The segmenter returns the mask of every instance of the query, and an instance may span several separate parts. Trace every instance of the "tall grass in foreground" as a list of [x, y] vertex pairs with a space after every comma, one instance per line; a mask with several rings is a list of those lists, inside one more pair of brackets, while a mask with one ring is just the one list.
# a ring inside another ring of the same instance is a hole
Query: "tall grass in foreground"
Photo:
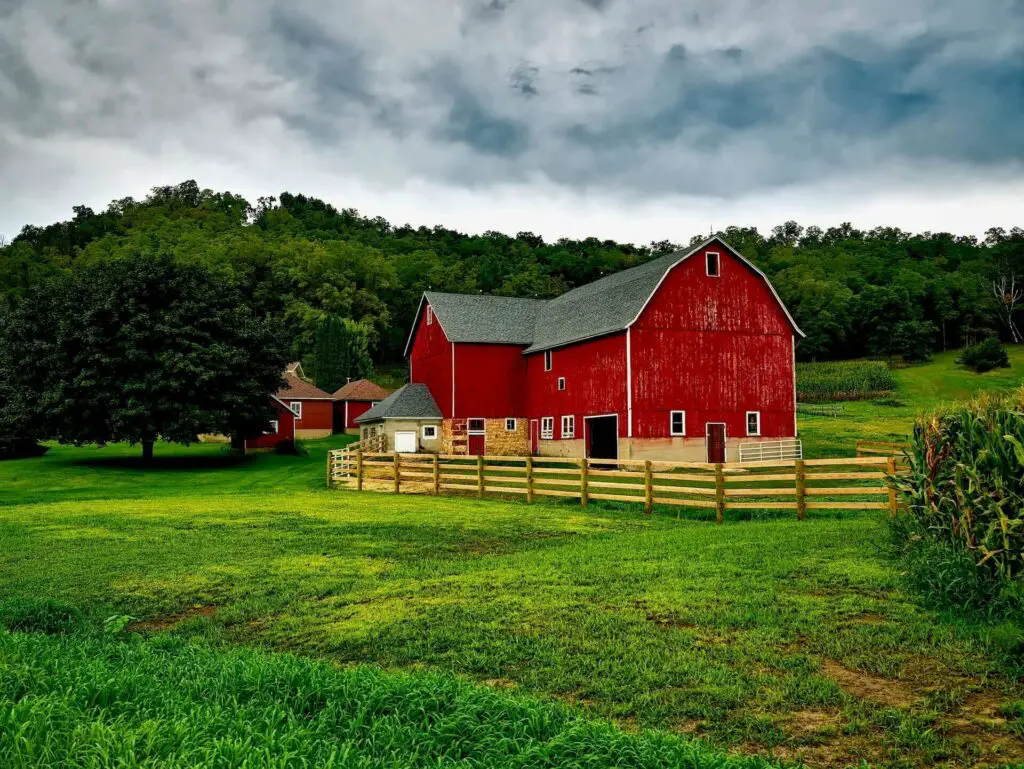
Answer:
[[898, 481], [906, 503], [906, 511], [891, 524], [897, 548], [907, 562], [909, 578], [934, 602], [997, 614], [1024, 610], [1024, 390], [1013, 395], [985, 396], [969, 404], [960, 405], [918, 420], [909, 454], [910, 472]]
[[886, 363], [878, 361], [838, 361], [829, 362], [802, 363], [797, 365], [797, 400], [806, 403], [870, 399], [895, 390], [897, 385], [895, 375]]
[[586, 720], [564, 708], [515, 697], [440, 674], [393, 675], [369, 668], [339, 670], [323, 663], [241, 649], [225, 652], [169, 639], [107, 639], [81, 634], [59, 637], [36, 634], [11, 634], [0, 630], [0, 766], [11, 769], [159, 766], [163, 769], [251, 767], [507, 767], [671, 767], [750, 769], [774, 766], [756, 758], [727, 757], [692, 741], [661, 733], [627, 734], [609, 724]]

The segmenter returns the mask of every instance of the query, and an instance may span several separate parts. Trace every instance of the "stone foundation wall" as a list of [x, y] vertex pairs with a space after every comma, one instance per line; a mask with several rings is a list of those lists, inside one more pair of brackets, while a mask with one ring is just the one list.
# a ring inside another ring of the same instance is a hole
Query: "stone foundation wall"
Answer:
[[[513, 432], [506, 429], [506, 419], [485, 419], [485, 437], [486, 453], [490, 455], [511, 456], [529, 456], [529, 421], [521, 418], [516, 419], [516, 428]], [[447, 454], [468, 454], [468, 433], [465, 419], [445, 419], [442, 425], [441, 452]]]

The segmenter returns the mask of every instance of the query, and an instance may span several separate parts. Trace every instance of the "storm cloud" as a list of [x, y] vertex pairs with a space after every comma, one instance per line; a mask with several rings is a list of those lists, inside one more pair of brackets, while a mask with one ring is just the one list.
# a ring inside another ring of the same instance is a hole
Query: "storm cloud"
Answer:
[[1013, 183], [1024, 158], [1024, 5], [1016, 0], [940, 2], [936, 0], [859, 0], [843, 3], [746, 0], [418, 0], [153, 2], [118, 0], [0, 0], [0, 232], [12, 234], [28, 220], [40, 222], [88, 196], [139, 194], [149, 186], [194, 177], [207, 186], [228, 186], [250, 195], [278, 193], [283, 186], [329, 198], [357, 189], [377, 191], [364, 200], [331, 200], [369, 210], [388, 190], [437, 189], [459, 196], [550, 196], [656, 208], [675, 198], [726, 201], [862, 180], [909, 190], [943, 179], [970, 186], [989, 178]]

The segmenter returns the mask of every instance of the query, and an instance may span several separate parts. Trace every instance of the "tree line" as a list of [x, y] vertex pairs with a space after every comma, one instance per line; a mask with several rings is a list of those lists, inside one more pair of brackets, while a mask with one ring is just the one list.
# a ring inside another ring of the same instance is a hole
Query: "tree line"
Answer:
[[[99, 212], [75, 206], [72, 219], [43, 227], [27, 226], [0, 250], [0, 292], [13, 305], [32, 287], [55, 276], [123, 257], [160, 256], [181, 264], [203, 266], [215, 279], [232, 285], [256, 317], [274, 318], [282, 327], [291, 355], [315, 372], [317, 349], [338, 348], [342, 336], [363, 335], [376, 363], [398, 362], [421, 293], [426, 290], [547, 298], [686, 246], [663, 240], [640, 246], [593, 238], [548, 242], [534, 233], [468, 235], [447, 228], [399, 226], [299, 194], [285, 193], [251, 202], [229, 192], [214, 192], [190, 182], [153, 189], [143, 200], [120, 199]], [[891, 226], [862, 231], [847, 224], [826, 229], [787, 222], [764, 234], [751, 227], [729, 227], [717, 233], [766, 273], [808, 337], [797, 346], [800, 360], [825, 360], [868, 356], [918, 358], [934, 350], [966, 346], [991, 336], [1020, 342], [1020, 306], [1024, 273], [1024, 230], [992, 228], [984, 238], [932, 232], [913, 234]], [[350, 325], [321, 330], [327, 318], [347, 320]]]

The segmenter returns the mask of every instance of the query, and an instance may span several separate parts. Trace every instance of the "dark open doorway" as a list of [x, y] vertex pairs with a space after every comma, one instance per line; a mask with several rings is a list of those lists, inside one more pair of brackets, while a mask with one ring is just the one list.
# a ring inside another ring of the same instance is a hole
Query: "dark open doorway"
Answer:
[[591, 417], [585, 418], [587, 437], [586, 453], [589, 458], [600, 459], [618, 459], [618, 419], [616, 415], [611, 416]]

